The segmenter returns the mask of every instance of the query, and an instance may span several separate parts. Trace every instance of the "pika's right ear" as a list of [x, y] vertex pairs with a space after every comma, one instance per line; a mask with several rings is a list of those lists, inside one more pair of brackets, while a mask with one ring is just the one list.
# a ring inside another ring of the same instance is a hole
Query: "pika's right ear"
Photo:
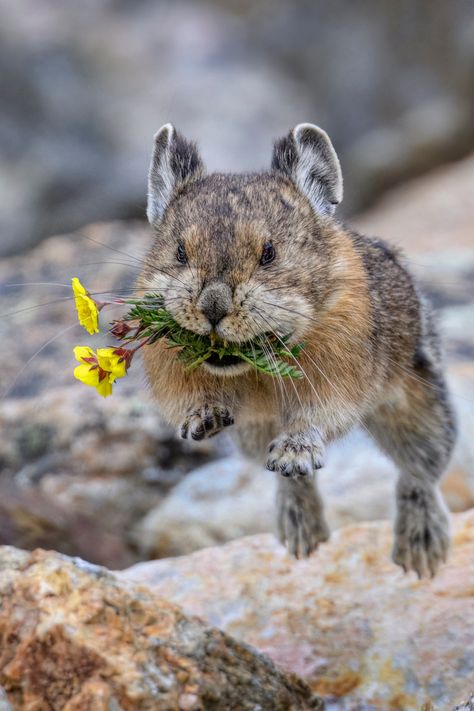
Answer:
[[195, 143], [188, 141], [176, 131], [172, 124], [165, 124], [154, 136], [154, 148], [149, 171], [148, 184], [147, 218], [151, 224], [155, 224], [161, 220], [175, 190], [180, 188], [191, 180], [201, 177], [204, 173], [204, 166], [200, 157]]
[[275, 142], [272, 164], [272, 168], [287, 175], [309, 200], [315, 211], [325, 214], [333, 214], [337, 205], [341, 202], [343, 194], [343, 184], [341, 170], [337, 155], [326, 132], [313, 124], [305, 123], [297, 125], [287, 136]]

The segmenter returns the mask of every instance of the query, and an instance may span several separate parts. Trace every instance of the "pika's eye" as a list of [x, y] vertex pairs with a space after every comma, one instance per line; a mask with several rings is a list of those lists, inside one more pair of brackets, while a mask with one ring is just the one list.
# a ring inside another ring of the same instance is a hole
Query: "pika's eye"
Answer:
[[177, 249], [176, 256], [177, 260], [182, 264], [186, 264], [187, 262], [187, 258], [186, 251], [184, 246], [180, 244]]
[[274, 260], [275, 256], [275, 248], [271, 242], [264, 243], [264, 245], [260, 262], [261, 265], [264, 266], [268, 264]]

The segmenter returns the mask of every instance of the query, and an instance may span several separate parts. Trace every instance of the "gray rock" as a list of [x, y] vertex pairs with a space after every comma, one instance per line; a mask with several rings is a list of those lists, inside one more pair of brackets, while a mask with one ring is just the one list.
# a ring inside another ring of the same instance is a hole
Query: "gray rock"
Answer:
[[460, 705], [456, 706], [453, 710], [454, 711], [474, 711], [474, 693], [466, 702]]
[[176, 486], [163, 502], [149, 511], [133, 530], [133, 539], [143, 557], [161, 557], [179, 555], [256, 532], [266, 532], [273, 529], [274, 475], [243, 459], [230, 457], [203, 466], [195, 470]]

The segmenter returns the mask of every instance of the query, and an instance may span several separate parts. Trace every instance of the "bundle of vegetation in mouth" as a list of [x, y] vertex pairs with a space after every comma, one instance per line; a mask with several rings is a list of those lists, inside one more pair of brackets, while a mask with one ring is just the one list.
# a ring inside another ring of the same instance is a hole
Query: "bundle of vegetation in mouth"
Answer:
[[268, 375], [295, 378], [302, 378], [303, 374], [296, 362], [303, 348], [303, 344], [290, 345], [288, 336], [280, 337], [272, 333], [262, 335], [243, 343], [225, 341], [214, 335], [199, 335], [182, 327], [165, 308], [163, 296], [156, 294], [146, 294], [140, 299], [127, 301], [133, 306], [124, 320], [139, 323], [134, 335], [125, 336], [124, 340], [146, 339], [147, 343], [152, 344], [165, 337], [169, 347], [181, 349], [178, 356], [188, 368], [192, 369], [211, 359], [213, 364], [225, 363], [226, 359], [240, 360], [249, 364], [257, 370]]
[[178, 357], [188, 368], [193, 369], [207, 361], [214, 366], [225, 367], [242, 361], [249, 364], [258, 371], [271, 376], [295, 378], [300, 378], [304, 375], [297, 362], [304, 344], [289, 344], [289, 336], [281, 337], [274, 333], [261, 335], [244, 343], [227, 342], [214, 335], [199, 335], [182, 327], [165, 308], [164, 299], [160, 294], [145, 294], [141, 299], [130, 299], [114, 298], [100, 301], [94, 298], [76, 276], [71, 280], [79, 322], [91, 336], [100, 332], [99, 315], [103, 308], [109, 305], [127, 305], [131, 307], [125, 317], [112, 323], [108, 332], [122, 344], [93, 350], [90, 346], [79, 345], [74, 348], [74, 355], [79, 364], [74, 369], [74, 377], [88, 386], [95, 388], [102, 397], [110, 396], [117, 381], [126, 376], [136, 353], [140, 349], [165, 338], [168, 347], [179, 349]]

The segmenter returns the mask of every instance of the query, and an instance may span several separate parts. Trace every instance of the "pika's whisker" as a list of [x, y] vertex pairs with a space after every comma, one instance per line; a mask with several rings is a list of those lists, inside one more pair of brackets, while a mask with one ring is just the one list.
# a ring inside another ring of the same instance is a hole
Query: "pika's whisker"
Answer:
[[11, 393], [21, 376], [36, 357], [46, 348], [52, 343], [69, 331], [79, 326], [77, 322], [61, 330], [43, 344], [26, 362], [14, 377], [13, 381], [8, 386], [6, 390], [1, 394], [0, 399], [3, 400]]
[[19, 282], [21, 283], [16, 283], [0, 284], [0, 290], [6, 288], [12, 288], [30, 286], [44, 286], [61, 287], [70, 289], [72, 285], [68, 284], [64, 284], [56, 282]]
[[141, 266], [143, 263], [143, 258], [135, 256], [124, 251], [102, 242], [83, 233], [79, 232], [78, 236], [91, 242], [97, 245], [101, 246], [114, 252], [122, 255], [133, 261], [137, 262]]

